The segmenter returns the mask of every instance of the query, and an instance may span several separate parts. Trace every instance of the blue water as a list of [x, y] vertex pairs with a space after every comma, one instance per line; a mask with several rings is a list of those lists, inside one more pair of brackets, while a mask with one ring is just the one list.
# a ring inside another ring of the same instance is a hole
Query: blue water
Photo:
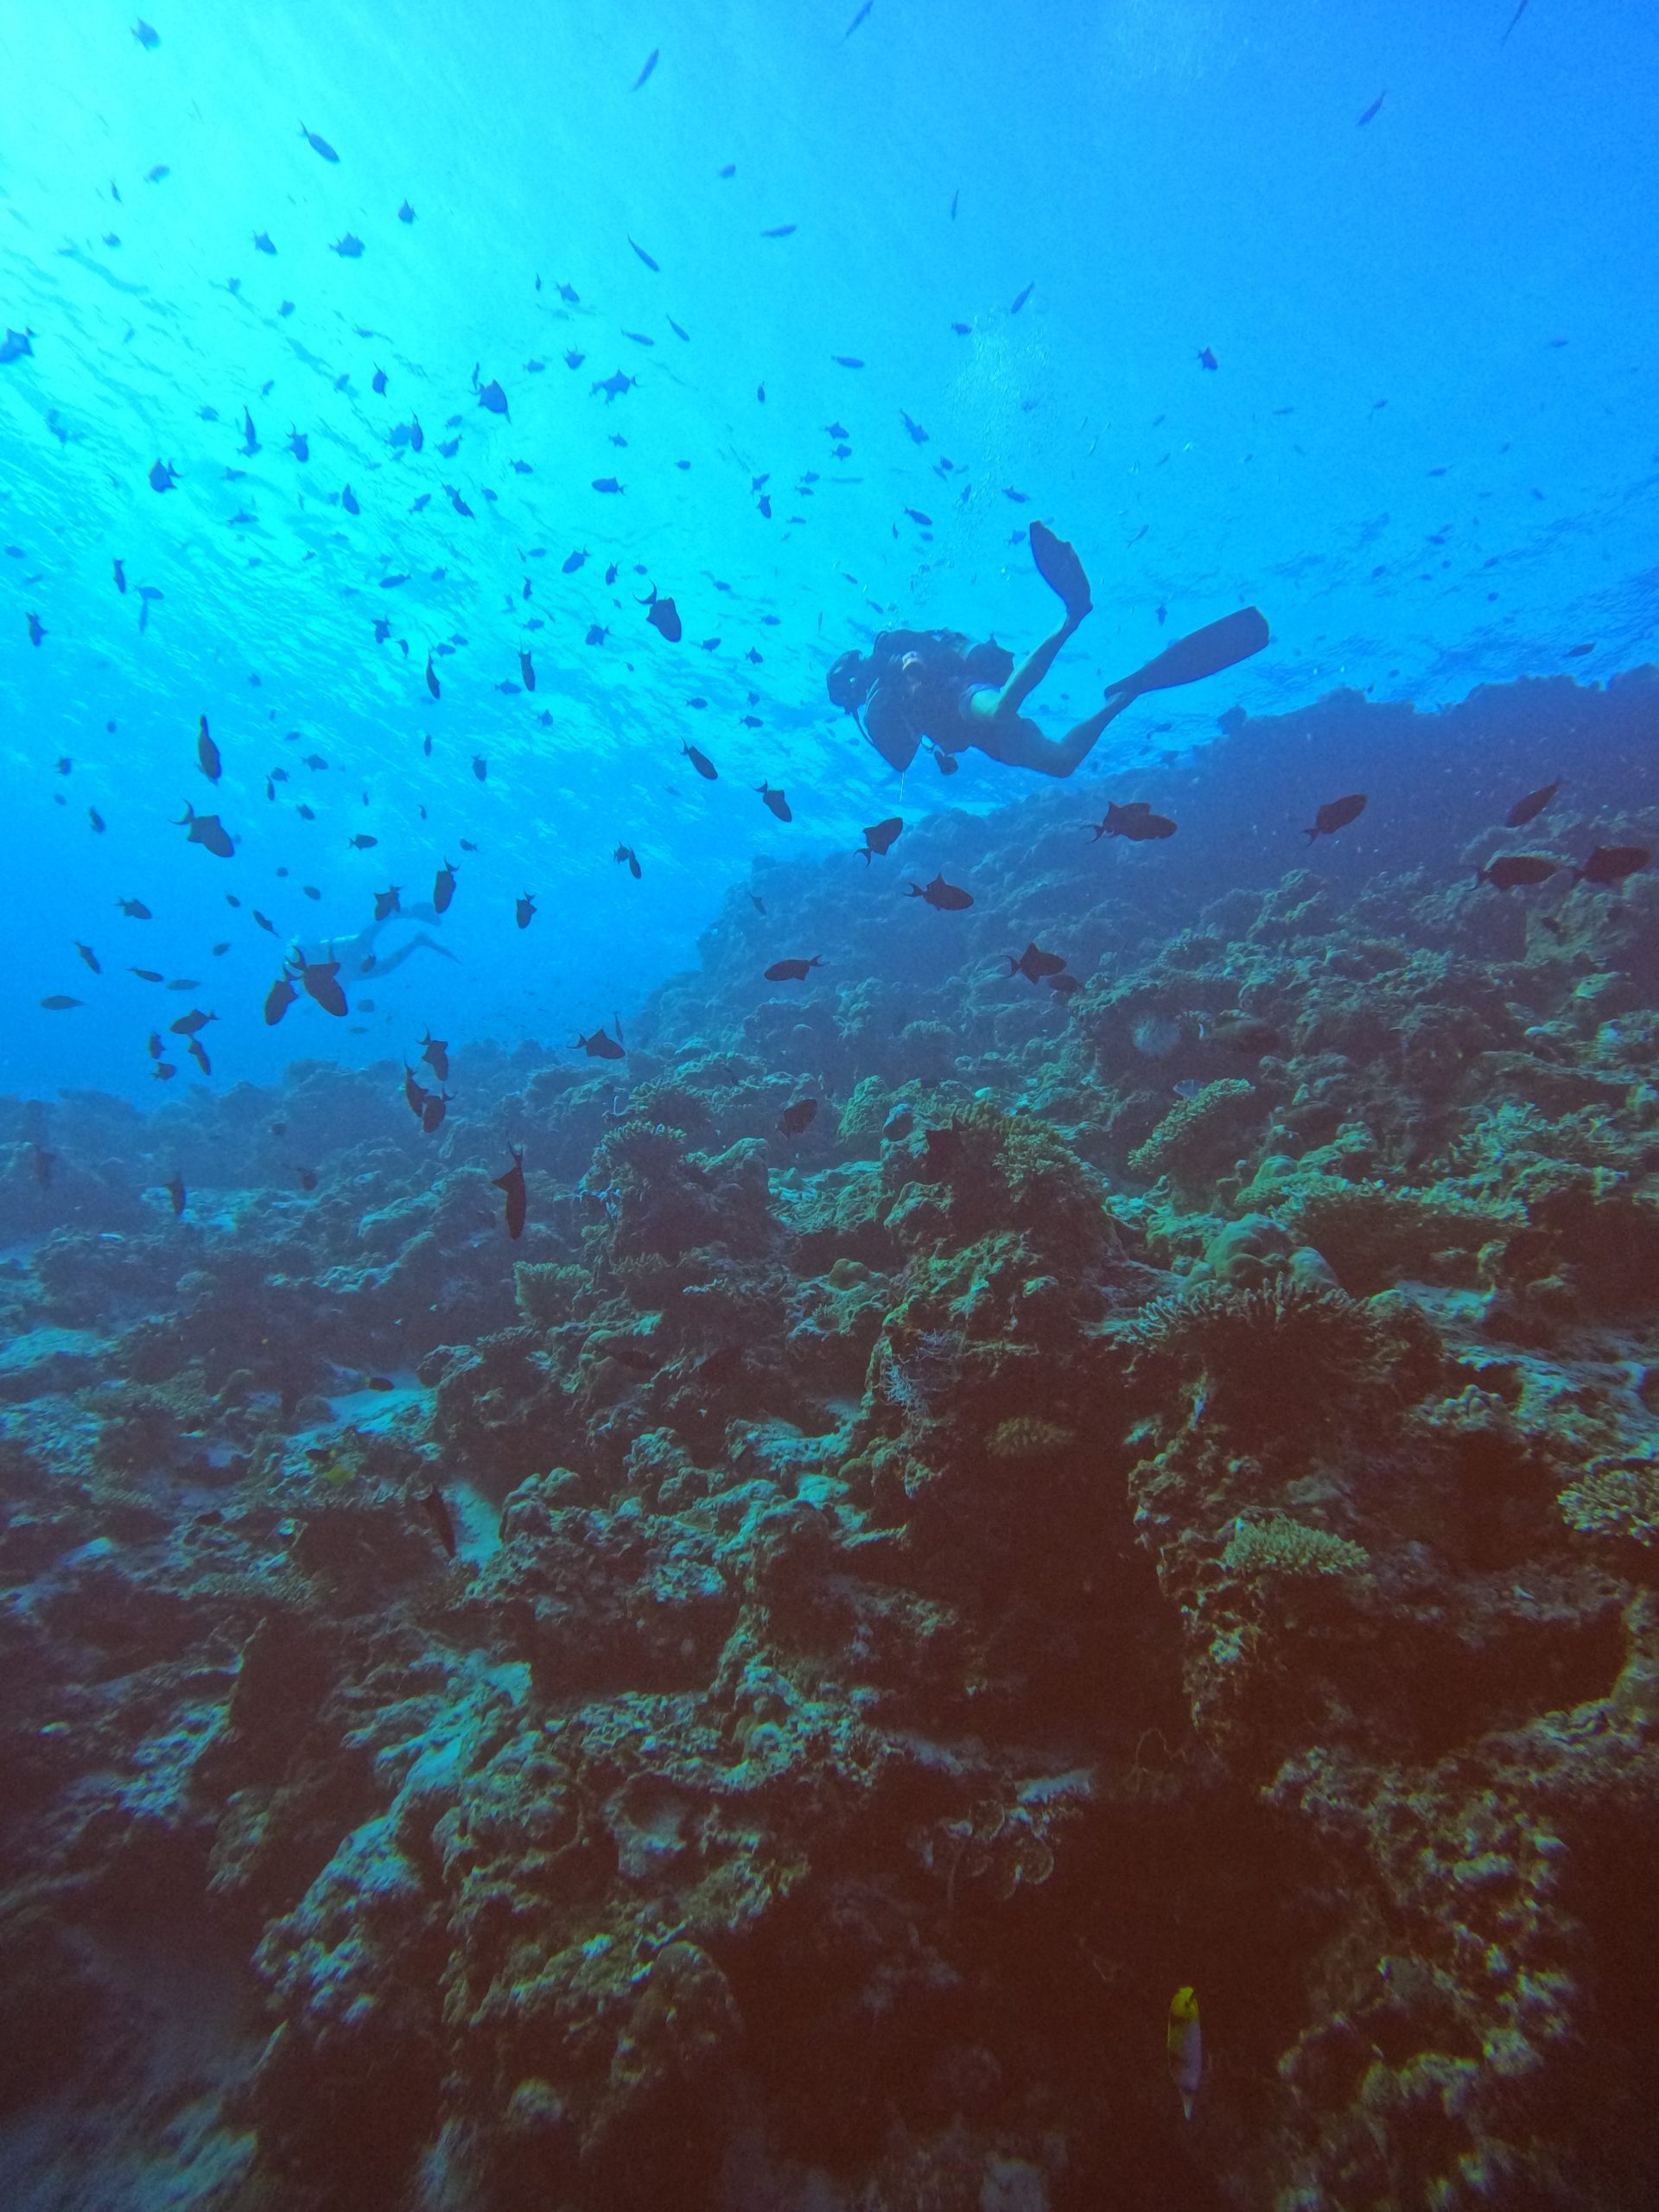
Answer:
[[[861, 824], [945, 796], [925, 762], [901, 788], [824, 698], [829, 661], [888, 622], [944, 624], [1028, 645], [1054, 620], [1024, 537], [1037, 515], [1074, 540], [1091, 571], [1096, 612], [1034, 703], [1055, 733], [1170, 637], [1253, 601], [1273, 621], [1272, 648], [1216, 683], [1138, 704], [1083, 772], [1107, 774], [1147, 745], [1202, 747], [1226, 707], [1275, 713], [1342, 686], [1435, 706], [1484, 682], [1570, 669], [1592, 681], [1652, 657], [1658, 202], [1650, 187], [1659, 22], [1626, 0], [1466, 6], [1054, 5], [1033, 15], [973, 0], [881, 0], [849, 31], [850, 6], [220, 8], [156, 3], [151, 47], [113, 5], [0, 15], [0, 321], [30, 341], [0, 369], [0, 722], [9, 836], [7, 1090], [96, 1084], [154, 1100], [147, 1036], [191, 1002], [213, 1010], [214, 1080], [269, 1075], [296, 1053], [365, 1060], [410, 1049], [412, 1027], [562, 1046], [687, 963], [725, 893], [772, 857], [855, 842]], [[420, 950], [344, 1023], [303, 1001], [273, 1030], [260, 1014], [285, 944], [349, 937], [390, 884], [412, 906], [447, 856], [461, 878], [438, 954]], [[992, 807], [1030, 781], [970, 754], [950, 803]], [[238, 850], [222, 861], [171, 826], [188, 802], [221, 815]], [[671, 646], [644, 619], [652, 586], [677, 601], [685, 637]], [[215, 791], [195, 765], [203, 712], [226, 762]], [[796, 819], [777, 823], [754, 794], [763, 779], [786, 789]], [[715, 760], [717, 784], [690, 772], [683, 741]]]

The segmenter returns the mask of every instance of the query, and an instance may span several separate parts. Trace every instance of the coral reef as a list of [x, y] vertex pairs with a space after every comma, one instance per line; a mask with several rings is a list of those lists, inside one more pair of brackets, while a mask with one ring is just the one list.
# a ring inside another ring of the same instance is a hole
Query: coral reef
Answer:
[[[1393, 862], [1237, 842], [1095, 851], [1061, 793], [906, 832], [978, 901], [950, 940], [848, 855], [768, 879], [827, 966], [811, 996], [755, 1003], [763, 921], [735, 900], [685, 976], [635, 1020], [633, 1083], [457, 1046], [457, 1102], [435, 1146], [409, 1126], [397, 1071], [298, 1067], [280, 1090], [172, 1098], [149, 1120], [99, 1099], [0, 1103], [0, 1656], [10, 1693], [0, 1719], [0, 2110], [39, 2202], [108, 2202], [111, 2163], [173, 2162], [175, 2201], [232, 2212], [266, 2208], [977, 2207], [1644, 2207], [1655, 2196], [1659, 2042], [1639, 1994], [1659, 1956], [1650, 1860], [1659, 1834], [1659, 1090], [1653, 1083], [1654, 887], [1551, 886], [1535, 912], [1469, 886], [1466, 822], [1422, 824]], [[1352, 776], [1435, 757], [1436, 731], [1344, 702], [1220, 749], [1207, 786], [1263, 819], [1262, 779], [1328, 745]], [[1170, 1993], [1199, 1988], [1210, 2068], [1186, 2124], [1162, 2059]], [[1592, 695], [1605, 755], [1639, 794], [1651, 683]], [[1006, 950], [1045, 931], [1083, 981], [1069, 997], [1006, 975]], [[1539, 686], [1503, 785], [1544, 781], [1557, 687]], [[528, 1221], [510, 1243], [492, 1186], [507, 1144], [524, 1154]], [[282, 1179], [271, 1121], [305, 1129], [315, 1190]], [[178, 1219], [157, 1186], [184, 1160], [191, 1198]]]

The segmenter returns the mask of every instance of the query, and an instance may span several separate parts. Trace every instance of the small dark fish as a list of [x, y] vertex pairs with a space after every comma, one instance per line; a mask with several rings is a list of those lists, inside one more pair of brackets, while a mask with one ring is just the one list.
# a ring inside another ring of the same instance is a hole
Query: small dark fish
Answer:
[[163, 982], [163, 976], [160, 971], [133, 966], [128, 971], [137, 978], [149, 983], [158, 984]]
[[358, 850], [366, 850], [378, 847], [378, 838], [367, 833], [357, 833], [348, 839], [348, 846]]
[[697, 748], [683, 741], [682, 751], [699, 776], [708, 780], [717, 780], [718, 772], [711, 760]]
[[187, 1190], [181, 1173], [176, 1170], [163, 1186], [168, 1191], [174, 1218], [179, 1218], [185, 1211], [188, 1201]]
[[118, 592], [124, 594], [128, 588], [124, 575], [122, 559], [118, 556], [112, 560], [113, 577]]
[[187, 827], [187, 842], [197, 842], [216, 856], [228, 859], [233, 857], [234, 849], [232, 839], [216, 815], [197, 815], [187, 802], [187, 816], [175, 822], [174, 826]]
[[759, 795], [762, 797], [763, 802], [779, 820], [787, 823], [792, 820], [792, 814], [783, 789], [774, 789], [763, 781], [763, 785], [757, 787]]
[[1121, 836], [1134, 842], [1166, 838], [1174, 834], [1177, 825], [1172, 818], [1155, 814], [1147, 802], [1133, 802], [1122, 805], [1109, 802], [1107, 812], [1099, 825], [1091, 825], [1096, 841], [1103, 836]]
[[32, 645], [38, 646], [48, 633], [36, 613], [30, 611], [27, 616], [28, 632]]
[[436, 1134], [445, 1121], [449, 1096], [447, 1091], [437, 1094], [427, 1093], [421, 1113], [423, 1132], [429, 1135]]
[[630, 89], [636, 92], [643, 87], [657, 67], [660, 49], [653, 48], [649, 54], [638, 76]]
[[417, 417], [412, 415], [407, 429], [407, 440], [411, 450], [417, 453], [423, 450], [424, 442], [424, 433]]
[[372, 389], [378, 395], [384, 395], [387, 387], [387, 378], [385, 371], [377, 366], [372, 377]]
[[852, 370], [861, 370], [865, 365], [863, 359], [857, 357], [833, 355], [830, 357], [834, 364]]
[[301, 464], [308, 462], [308, 435], [291, 428], [288, 443], [290, 453]]
[[960, 763], [953, 753], [940, 747], [934, 747], [932, 755], [935, 765], [940, 773], [948, 776], [959, 772]]
[[611, 1037], [601, 1027], [589, 1035], [579, 1034], [573, 1049], [582, 1049], [590, 1057], [615, 1061], [626, 1058], [626, 1048], [619, 1039]]
[[75, 997], [63, 994], [54, 994], [41, 998], [39, 1003], [43, 1009], [52, 1011], [61, 1011], [75, 1009], [83, 1006], [85, 1002]]
[[448, 1046], [447, 1041], [434, 1039], [429, 1030], [423, 1032], [421, 1057], [431, 1068], [435, 1077], [442, 1084], [447, 1082], [449, 1071]]
[[1305, 833], [1310, 843], [1321, 835], [1332, 835], [1351, 823], [1363, 811], [1368, 803], [1367, 794], [1352, 794], [1321, 805], [1317, 811], [1313, 826]]
[[874, 0], [861, 0], [861, 3], [849, 22], [843, 35], [844, 43], [868, 17], [872, 10]]
[[903, 818], [894, 817], [864, 829], [865, 846], [860, 849], [868, 866], [873, 857], [885, 855], [903, 830]]
[[1218, 370], [1218, 362], [1211, 349], [1206, 346], [1199, 350], [1197, 357], [1201, 369], [1212, 372]]
[[245, 407], [244, 429], [244, 440], [240, 450], [245, 457], [251, 457], [261, 448], [251, 418], [250, 410]]
[[106, 825], [104, 819], [96, 808], [89, 806], [87, 810], [90, 827], [94, 834], [100, 835], [105, 833]]
[[1530, 792], [1515, 804], [1505, 818], [1505, 826], [1515, 828], [1524, 826], [1536, 817], [1551, 802], [1561, 785], [1562, 779], [1557, 778], [1554, 781]]
[[948, 883], [940, 873], [925, 887], [910, 882], [906, 896], [920, 898], [939, 911], [963, 911], [975, 904], [972, 895], [965, 890]]
[[78, 940], [71, 940], [76, 950], [84, 962], [94, 974], [102, 973], [99, 962], [92, 949]]
[[430, 695], [435, 700], [441, 697], [441, 684], [434, 667], [431, 653], [429, 650], [425, 671], [425, 681]]
[[1068, 972], [1049, 976], [1047, 980], [1050, 988], [1063, 998], [1069, 998], [1082, 988], [1082, 980]]
[[1010, 316], [1020, 313], [1028, 300], [1034, 288], [1034, 283], [1027, 283], [1011, 302], [1009, 311]]
[[433, 904], [435, 912], [441, 914], [447, 911], [453, 899], [456, 886], [455, 867], [446, 860], [434, 879]]
[[[639, 382], [637, 378], [627, 375], [619, 369], [608, 378], [594, 383], [591, 387], [591, 392], [604, 392], [608, 404]], [[583, 357], [577, 356], [578, 361]]]
[[498, 380], [492, 379], [480, 387], [478, 395], [478, 404], [487, 410], [504, 416], [509, 416], [509, 407], [506, 395]]
[[645, 249], [641, 247], [628, 236], [627, 242], [637, 257], [652, 273], [660, 273], [660, 265]]
[[152, 1075], [154, 1079], [162, 1081], [170, 1081], [175, 1077], [177, 1071], [176, 1065], [159, 1059], [152, 1067]]
[[170, 165], [163, 163], [156, 163], [146, 173], [145, 181], [153, 183], [163, 181], [172, 174]]
[[493, 1179], [495, 1186], [505, 1193], [505, 1224], [510, 1238], [516, 1241], [523, 1233], [526, 1214], [526, 1192], [522, 1162], [523, 1154], [514, 1147], [512, 1164], [505, 1175]]
[[1646, 868], [1653, 857], [1649, 849], [1630, 845], [1596, 848], [1574, 874], [1574, 883], [1586, 882], [1603, 887], [1618, 887], [1630, 874]]
[[144, 19], [139, 19], [130, 33], [143, 49], [153, 52], [161, 43], [160, 35]]
[[210, 780], [218, 782], [222, 772], [219, 751], [209, 731], [207, 719], [204, 714], [199, 717], [198, 760], [201, 772]]
[[683, 626], [674, 601], [671, 598], [660, 598], [653, 595], [645, 619], [670, 643], [678, 643], [683, 636]]
[[515, 907], [517, 926], [521, 930], [527, 929], [537, 911], [532, 893], [524, 893], [518, 898]]
[[676, 336], [683, 341], [690, 342], [690, 333], [671, 316], [666, 318], [670, 327]]
[[531, 650], [520, 648], [518, 653], [522, 682], [525, 690], [533, 693], [536, 688], [536, 676]]
[[338, 240], [331, 243], [328, 250], [332, 251], [343, 258], [356, 258], [361, 257], [365, 250], [364, 242], [353, 233], [348, 231]]
[[930, 434], [901, 408], [899, 411], [903, 423], [912, 442], [919, 445], [929, 442]]
[[300, 982], [306, 993], [328, 1014], [342, 1019], [349, 1011], [343, 990], [337, 982], [339, 962], [330, 959], [301, 965], [298, 971]]
[[457, 1554], [456, 1532], [450, 1510], [440, 1490], [435, 1484], [422, 1497], [421, 1503], [430, 1523], [448, 1557], [454, 1559]]
[[811, 969], [823, 965], [822, 957], [815, 957], [810, 959], [785, 958], [774, 962], [764, 970], [765, 979], [770, 982], [793, 982], [804, 980]]
[[397, 212], [397, 219], [406, 225], [412, 224], [416, 219], [416, 212], [405, 197]]
[[1518, 0], [1518, 4], [1500, 40], [1500, 43], [1507, 42], [1511, 34], [1526, 11], [1529, 0]]
[[487, 781], [488, 769], [487, 757], [478, 753], [472, 758], [472, 769], [476, 779], [482, 783]]
[[172, 1033], [194, 1037], [210, 1023], [217, 1020], [216, 1014], [194, 1008], [168, 1025]]
[[1376, 98], [1357, 118], [1357, 127], [1363, 127], [1370, 124], [1381, 110], [1386, 97], [1386, 90], [1379, 93]]
[[792, 222], [764, 229], [760, 235], [766, 239], [776, 239], [789, 237], [796, 232], [798, 225]]
[[1563, 657], [1567, 658], [1584, 658], [1593, 652], [1596, 649], [1594, 641], [1582, 642], [1567, 649]]
[[639, 880], [641, 875], [640, 865], [633, 849], [620, 842], [613, 853], [613, 861], [619, 863], [626, 863], [634, 879]]
[[267, 232], [261, 232], [253, 234], [252, 242], [255, 249], [270, 256], [275, 256], [277, 251]]
[[412, 1113], [416, 1119], [423, 1122], [427, 1101], [432, 1096], [420, 1083], [410, 1068], [405, 1063], [404, 1071], [404, 1096]]
[[157, 460], [147, 473], [152, 490], [160, 493], [164, 493], [173, 488], [177, 482], [177, 472], [172, 466]]
[[0, 343], [0, 365], [6, 365], [22, 358], [32, 355], [32, 330], [27, 329], [20, 334], [8, 327]]
[[308, 130], [302, 122], [301, 126], [302, 135], [318, 155], [329, 162], [338, 162], [340, 157], [334, 149], [322, 137]]
[[621, 495], [624, 488], [613, 476], [591, 480], [590, 488], [597, 493], [610, 495]]
[[907, 518], [920, 527], [932, 528], [932, 518], [924, 512], [907, 506], [903, 510]]
[[1541, 855], [1498, 855], [1476, 873], [1475, 886], [1487, 883], [1503, 892], [1518, 887], [1530, 887], [1542, 883], [1558, 872], [1559, 864]]
[[343, 486], [340, 495], [340, 503], [344, 511], [355, 517], [360, 513], [360, 505], [350, 483]]
[[211, 1061], [199, 1038], [192, 1035], [188, 1040], [186, 1049], [203, 1075], [211, 1077], [212, 1072]]
[[136, 899], [118, 899], [117, 905], [128, 918], [145, 921], [153, 918], [152, 912], [143, 902]]
[[374, 918], [378, 923], [400, 912], [400, 888], [394, 886], [375, 894], [373, 903]]
[[1010, 974], [1020, 973], [1033, 984], [1052, 977], [1065, 969], [1067, 963], [1064, 957], [1041, 950], [1032, 941], [1020, 956], [1007, 956]]
[[813, 1121], [818, 1109], [818, 1102], [815, 1099], [805, 1099], [793, 1103], [785, 1108], [779, 1118], [778, 1126], [782, 1133], [792, 1138], [800, 1135]]

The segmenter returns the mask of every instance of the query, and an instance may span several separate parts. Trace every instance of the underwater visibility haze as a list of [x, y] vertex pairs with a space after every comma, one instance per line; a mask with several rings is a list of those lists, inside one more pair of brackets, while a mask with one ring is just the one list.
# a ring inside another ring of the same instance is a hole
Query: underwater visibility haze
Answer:
[[0, 1068], [0, 2196], [27, 2209], [855, 2212], [1646, 2207], [1656, 2196], [1659, 1655], [1659, 673], [1655, 672], [1659, 19], [1632, 3], [925, 0], [165, 8], [154, 20], [80, 0], [0, 12], [0, 707], [10, 981]]

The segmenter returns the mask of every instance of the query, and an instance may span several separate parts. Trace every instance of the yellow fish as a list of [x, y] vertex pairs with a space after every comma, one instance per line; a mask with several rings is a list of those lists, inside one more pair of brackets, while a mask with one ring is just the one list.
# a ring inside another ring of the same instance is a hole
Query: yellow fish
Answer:
[[1190, 2120], [1201, 2079], [1203, 2064], [1202, 2039], [1198, 2003], [1192, 1986], [1183, 1986], [1175, 1993], [1169, 2007], [1166, 2041], [1171, 2077], [1181, 2098], [1185, 2117]]

